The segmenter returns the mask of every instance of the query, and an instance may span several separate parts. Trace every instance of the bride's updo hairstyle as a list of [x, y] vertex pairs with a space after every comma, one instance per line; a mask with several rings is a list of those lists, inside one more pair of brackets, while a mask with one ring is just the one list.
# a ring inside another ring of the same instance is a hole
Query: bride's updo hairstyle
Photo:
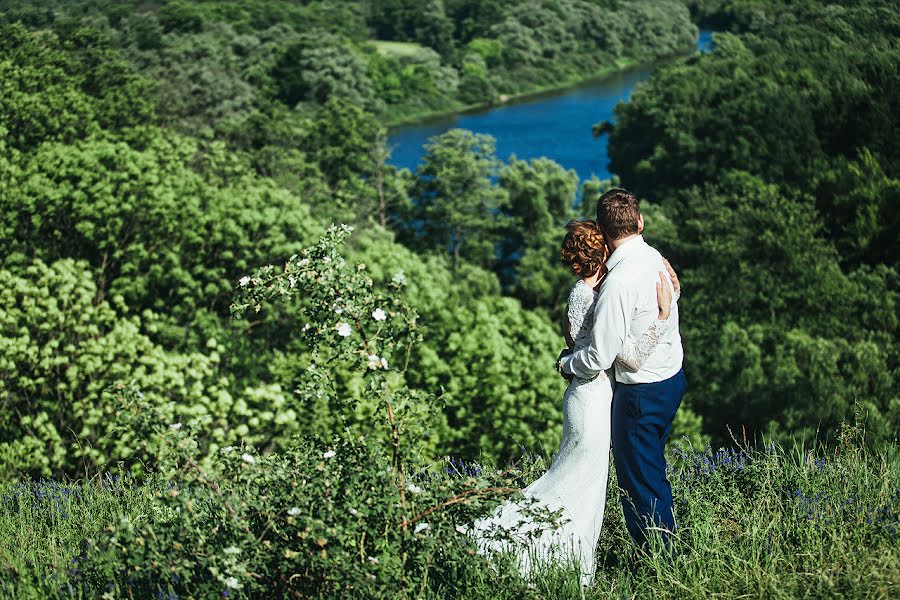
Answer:
[[597, 226], [596, 220], [573, 220], [566, 224], [567, 233], [564, 238], [561, 250], [562, 262], [570, 267], [578, 277], [586, 277], [595, 274], [603, 264], [606, 258], [607, 250], [604, 238]]

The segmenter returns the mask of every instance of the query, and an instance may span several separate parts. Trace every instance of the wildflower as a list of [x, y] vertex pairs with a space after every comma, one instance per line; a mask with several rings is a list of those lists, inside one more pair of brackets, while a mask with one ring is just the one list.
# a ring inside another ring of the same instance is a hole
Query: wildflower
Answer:
[[343, 313], [343, 309], [338, 306], [337, 304], [333, 304], [333, 309], [336, 314], [341, 314]]
[[412, 483], [410, 483], [407, 487], [407, 491], [408, 491], [413, 494], [418, 494], [422, 492], [422, 488], [419, 487]]
[[322, 455], [324, 459], [329, 459], [335, 456], [336, 452], [334, 450], [330, 450], [325, 452]]
[[401, 270], [394, 274], [392, 278], [392, 282], [396, 285], [402, 285], [406, 284], [407, 280], [404, 271]]
[[323, 264], [324, 263], [326, 263], [326, 264], [331, 262], [331, 258], [327, 256], [322, 259]]
[[379, 559], [375, 557], [371, 556], [368, 556], [368, 559], [370, 563], [377, 564], [379, 561]]
[[388, 362], [386, 358], [382, 357], [380, 360], [381, 366], [383, 369], [388, 369]]
[[348, 512], [352, 515], [354, 516], [358, 516], [358, 512], [356, 509], [352, 508], [350, 508]]
[[421, 522], [416, 525], [416, 526], [413, 533], [417, 534], [430, 528], [429, 524], [425, 522]]
[[174, 431], [178, 431], [182, 427], [182, 423], [178, 422], [169, 425], [170, 430]]
[[233, 576], [225, 579], [224, 583], [228, 587], [232, 589], [239, 589], [240, 585], [237, 579]]
[[222, 450], [225, 453], [229, 453], [233, 451], [234, 449], [234, 447], [230, 445], [223, 447]]
[[372, 313], [373, 319], [377, 321], [382, 321], [386, 320], [386, 313], [380, 308], [376, 308]]
[[287, 512], [289, 516], [294, 516], [298, 515], [301, 511], [298, 507], [293, 507], [287, 510]]
[[243, 453], [241, 457], [242, 461], [243, 461], [249, 464], [254, 464], [255, 462], [255, 458], [251, 455], [247, 453]]
[[308, 331], [311, 327], [310, 323], [307, 323], [303, 326], [302, 330], [304, 331]]
[[233, 555], [239, 554], [241, 551], [240, 549], [234, 546], [229, 546], [222, 551], [226, 554]]
[[294, 288], [295, 286], [296, 281], [294, 277], [293, 276], [289, 276], [288, 279], [290, 288]]
[[381, 361], [380, 357], [374, 354], [370, 354], [368, 357], [368, 368], [375, 370], [381, 367]]
[[456, 531], [461, 534], [467, 534], [467, 530], [465, 526], [461, 525], [456, 525], [455, 528]]
[[241, 287], [245, 287], [251, 282], [251, 278], [248, 276], [243, 276], [239, 281], [240, 288]]
[[306, 266], [310, 262], [309, 258], [302, 258], [298, 263], [299, 266]]
[[352, 329], [348, 322], [340, 322], [336, 327], [339, 336], [344, 337], [349, 337], [352, 333]]

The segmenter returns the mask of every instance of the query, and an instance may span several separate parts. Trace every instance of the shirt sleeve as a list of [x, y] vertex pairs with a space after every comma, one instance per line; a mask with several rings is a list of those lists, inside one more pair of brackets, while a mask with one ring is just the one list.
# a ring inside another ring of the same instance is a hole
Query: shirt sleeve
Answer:
[[611, 367], [624, 345], [633, 308], [624, 285], [615, 281], [607, 281], [601, 288], [595, 307], [594, 318], [589, 345], [562, 359], [562, 369], [564, 373], [571, 374], [584, 379], [589, 379]]

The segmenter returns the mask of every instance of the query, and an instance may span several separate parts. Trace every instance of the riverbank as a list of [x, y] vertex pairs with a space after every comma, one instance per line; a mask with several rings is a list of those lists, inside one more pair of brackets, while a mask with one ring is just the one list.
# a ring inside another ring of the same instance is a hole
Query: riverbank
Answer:
[[442, 119], [457, 114], [465, 114], [487, 110], [501, 106], [505, 106], [532, 99], [547, 94], [557, 94], [582, 85], [600, 81], [611, 76], [640, 66], [636, 59], [620, 59], [611, 65], [586, 77], [569, 78], [561, 82], [550, 85], [536, 87], [524, 92], [513, 94], [502, 94], [492, 101], [472, 104], [461, 104], [450, 109], [413, 113], [393, 121], [388, 122], [388, 128], [422, 124], [434, 120]]
[[459, 104], [447, 109], [413, 112], [394, 119], [389, 117], [386, 125], [390, 130], [409, 126], [426, 124], [432, 121], [442, 120], [454, 115], [475, 113], [527, 101], [546, 96], [558, 95], [570, 90], [584, 86], [599, 83], [610, 77], [634, 70], [649, 68], [691, 55], [697, 48], [696, 44], [688, 50], [650, 61], [643, 61], [633, 58], [618, 59], [612, 64], [585, 76], [570, 77], [549, 85], [537, 86], [522, 92], [511, 94], [500, 94], [492, 101], [468, 104]]

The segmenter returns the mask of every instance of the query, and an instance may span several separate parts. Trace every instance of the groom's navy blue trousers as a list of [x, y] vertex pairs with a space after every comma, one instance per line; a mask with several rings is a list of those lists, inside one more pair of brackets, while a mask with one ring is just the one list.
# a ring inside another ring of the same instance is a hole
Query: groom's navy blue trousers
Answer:
[[664, 381], [644, 384], [630, 384], [616, 383], [612, 408], [612, 443], [622, 506], [628, 531], [639, 548], [647, 547], [646, 527], [657, 527], [663, 530], [663, 540], [668, 545], [668, 532], [674, 531], [673, 501], [670, 483], [667, 478], [664, 450], [674, 416], [682, 400], [687, 384], [682, 369], [677, 374]]

